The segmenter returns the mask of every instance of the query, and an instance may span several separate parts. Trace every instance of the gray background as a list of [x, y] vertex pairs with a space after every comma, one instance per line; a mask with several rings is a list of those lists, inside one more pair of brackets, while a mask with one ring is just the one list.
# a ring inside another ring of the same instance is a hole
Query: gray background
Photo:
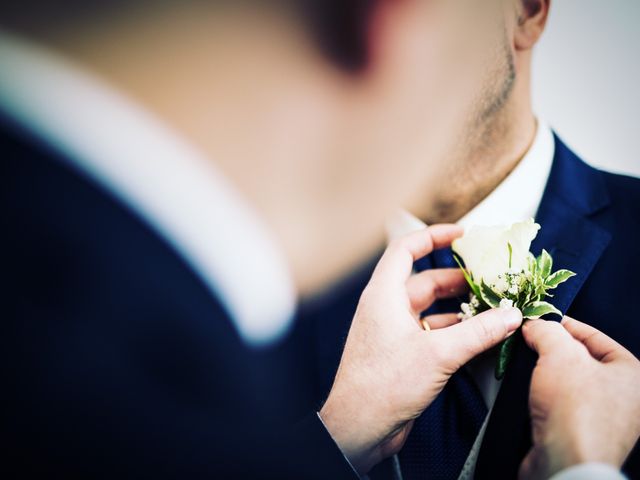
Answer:
[[588, 162], [608, 170], [640, 176], [640, 0], [557, 0], [551, 2], [551, 14], [548, 27], [535, 53], [533, 77], [534, 108], [538, 115], [549, 123]]

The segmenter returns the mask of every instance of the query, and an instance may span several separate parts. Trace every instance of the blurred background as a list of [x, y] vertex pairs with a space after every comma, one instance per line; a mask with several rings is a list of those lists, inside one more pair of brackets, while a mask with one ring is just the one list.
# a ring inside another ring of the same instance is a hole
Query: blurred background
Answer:
[[562, 0], [553, 3], [549, 25], [538, 48], [533, 71], [534, 107], [539, 116], [551, 124], [577, 153], [592, 164], [614, 172], [640, 175], [640, 27], [640, 0]]

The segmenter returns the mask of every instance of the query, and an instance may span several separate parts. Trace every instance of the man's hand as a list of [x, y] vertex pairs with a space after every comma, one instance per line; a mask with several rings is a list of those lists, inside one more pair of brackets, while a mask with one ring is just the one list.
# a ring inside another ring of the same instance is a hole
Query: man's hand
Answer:
[[527, 322], [523, 328], [526, 341], [540, 356], [533, 374], [530, 395], [530, 408], [533, 425], [534, 446], [521, 466], [520, 475], [522, 479], [546, 479], [561, 470], [577, 464], [591, 462], [605, 463], [620, 468], [640, 436], [640, 362], [626, 349], [594, 328], [566, 317], [561, 324], [539, 320]]
[[320, 415], [333, 438], [358, 472], [363, 474], [380, 461], [400, 450], [414, 421], [428, 406], [441, 391], [452, 374], [476, 355], [501, 342], [521, 325], [522, 317], [517, 309], [492, 310], [460, 324], [456, 314], [436, 315], [420, 320], [420, 314], [437, 299], [457, 296], [467, 291], [462, 273], [458, 269], [431, 270], [412, 275], [413, 262], [435, 249], [446, 247], [463, 232], [459, 227], [442, 225], [429, 228], [396, 240], [389, 245], [362, 296], [349, 333], [333, 387]]

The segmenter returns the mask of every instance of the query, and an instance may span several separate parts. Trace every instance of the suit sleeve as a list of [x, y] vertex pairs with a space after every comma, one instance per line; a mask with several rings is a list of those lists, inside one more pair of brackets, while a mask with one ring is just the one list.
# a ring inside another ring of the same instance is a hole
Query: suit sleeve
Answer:
[[359, 480], [359, 476], [339, 448], [325, 427], [318, 414], [313, 412], [296, 424], [289, 439], [295, 453], [290, 461], [295, 462], [298, 471], [308, 471], [307, 478], [319, 479], [352, 480]]

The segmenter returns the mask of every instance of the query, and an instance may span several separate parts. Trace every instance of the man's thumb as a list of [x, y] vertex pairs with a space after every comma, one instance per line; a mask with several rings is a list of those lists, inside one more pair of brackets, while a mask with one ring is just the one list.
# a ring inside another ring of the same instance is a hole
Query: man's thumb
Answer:
[[440, 347], [444, 347], [449, 353], [451, 363], [450, 367], [456, 370], [467, 363], [473, 358], [479, 354], [498, 344], [505, 339], [521, 325], [523, 320], [520, 310], [516, 308], [498, 308], [480, 314], [470, 319], [444, 329], [436, 330], [428, 333]]
[[571, 335], [559, 322], [540, 320], [530, 320], [523, 329], [523, 335], [529, 347], [542, 356], [555, 351], [566, 351], [572, 344], [577, 343]]

